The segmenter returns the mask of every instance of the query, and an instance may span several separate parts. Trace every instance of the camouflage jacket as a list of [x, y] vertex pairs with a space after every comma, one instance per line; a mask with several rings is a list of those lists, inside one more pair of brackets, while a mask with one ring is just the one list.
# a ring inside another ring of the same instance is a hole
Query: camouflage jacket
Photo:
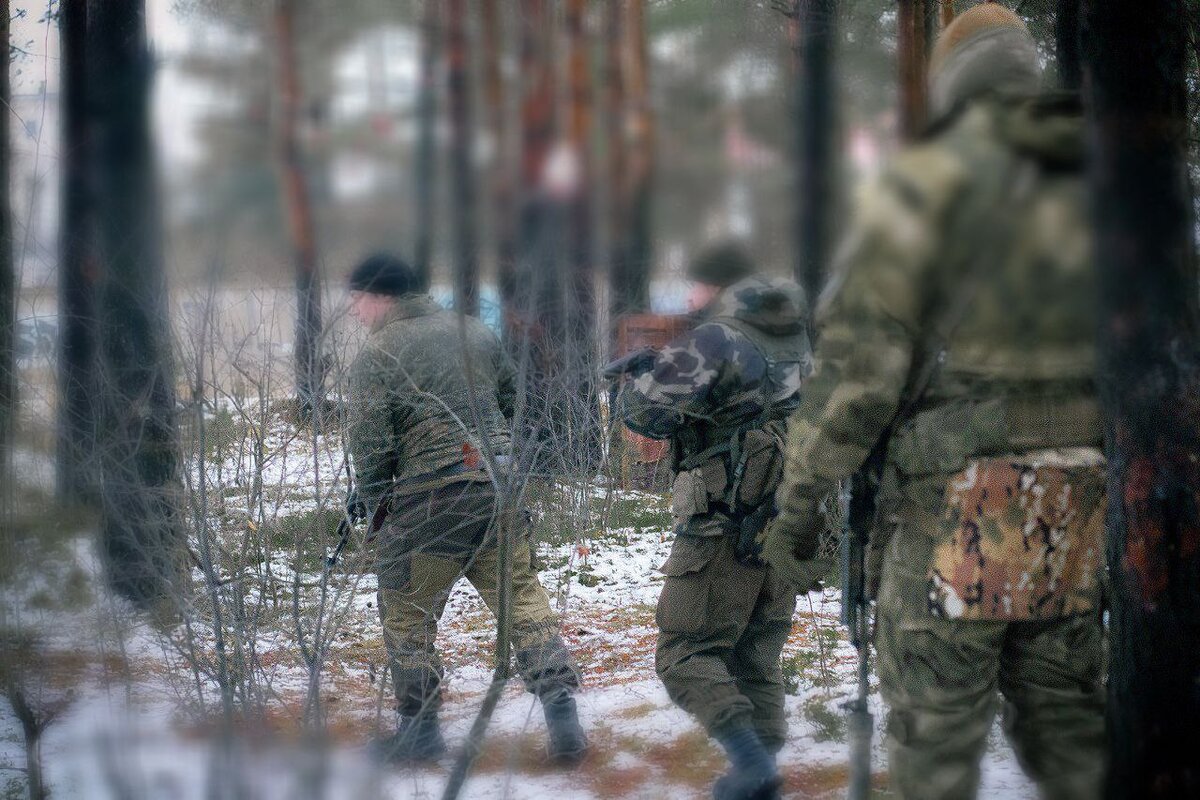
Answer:
[[[907, 400], [906, 394], [926, 358], [940, 361], [925, 391], [887, 443], [887, 463], [911, 500], [934, 507], [944, 502], [945, 480], [975, 456], [1021, 454], [1044, 448], [1100, 445], [1102, 434], [1094, 388], [1096, 297], [1082, 178], [1082, 119], [1075, 98], [1049, 95], [1037, 98], [988, 98], [968, 105], [922, 143], [902, 153], [863, 198], [857, 225], [844, 247], [818, 303], [817, 320], [821, 334], [814, 373], [789, 427], [786, 476], [776, 495], [781, 514], [772, 535], [814, 538], [819, 499], [858, 469]], [[949, 333], [934, 334], [958, 302], [964, 308]], [[975, 269], [982, 257], [989, 269]]]
[[[464, 446], [481, 447], [481, 436], [486, 436], [495, 452], [507, 453], [510, 441], [508, 420], [512, 417], [514, 402], [514, 371], [497, 338], [477, 318], [465, 318], [465, 344], [455, 312], [444, 310], [424, 294], [399, 297], [392, 312], [374, 329], [350, 369], [350, 387], [348, 447], [355, 467], [360, 497], [372, 510], [394, 481], [410, 480], [463, 462]], [[476, 428], [466, 371], [469, 362], [477, 395], [477, 409], [485, 431]]]
[[[798, 403], [802, 379], [811, 370], [811, 355], [805, 323], [803, 293], [799, 286], [790, 280], [750, 277], [724, 290], [701, 314], [699, 325], [658, 352], [652, 366], [625, 383], [618, 397], [617, 409], [629, 428], [651, 438], [672, 440], [675, 466], [688, 457], [728, 440], [738, 427], [766, 415], [770, 419], [784, 419]], [[773, 365], [768, 362], [768, 351], [782, 349], [786, 354]]]

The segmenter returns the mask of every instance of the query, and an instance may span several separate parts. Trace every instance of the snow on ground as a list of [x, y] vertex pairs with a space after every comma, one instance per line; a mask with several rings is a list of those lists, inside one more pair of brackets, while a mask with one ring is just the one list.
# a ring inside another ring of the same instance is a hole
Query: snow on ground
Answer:
[[[305, 746], [300, 717], [307, 679], [290, 616], [272, 613], [260, 587], [246, 593], [244, 602], [264, 613], [254, 633], [260, 680], [269, 699], [267, 718], [253, 728], [238, 726], [240, 739], [230, 744], [213, 733], [219, 722], [197, 716], [187, 647], [203, 662], [212, 658], [212, 641], [199, 615], [190, 638], [178, 627], [168, 639], [99, 591], [83, 605], [52, 601], [19, 614], [19, 621], [46, 635], [41, 647], [51, 653], [46, 692], [71, 696], [66, 712], [48, 729], [42, 749], [55, 798], [203, 798], [216, 776], [241, 775], [246, 797], [439, 798], [451, 761], [427, 769], [382, 769], [367, 757], [367, 742], [392, 723], [381, 679], [385, 659], [375, 605], [375, 580], [351, 554], [329, 577], [336, 627], [322, 680], [327, 736], [322, 747]], [[620, 505], [621, 527], [600, 526], [579, 540], [543, 541], [538, 548], [541, 578], [562, 613], [564, 639], [581, 664], [585, 685], [578, 702], [595, 751], [576, 773], [547, 766], [540, 708], [515, 679], [502, 698], [474, 773], [461, 796], [486, 799], [702, 798], [725, 765], [720, 752], [688, 716], [672, 705], [654, 674], [654, 604], [663, 580], [657, 571], [672, 543], [662, 527], [662, 498], [634, 493], [606, 496]], [[840, 798], [847, 779], [842, 703], [854, 694], [856, 657], [839, 623], [839, 596], [830, 589], [801, 596], [784, 659], [791, 736], [779, 759], [787, 780], [786, 798]], [[463, 742], [491, 676], [494, 629], [489, 613], [466, 581], [452, 591], [438, 636], [448, 674], [444, 720], [452, 749]], [[261, 524], [313, 509], [319, 496], [338, 493], [330, 484], [317, 493], [305, 470], [314, 456], [300, 441], [275, 432], [271, 511]], [[24, 576], [5, 590], [4, 604], [28, 606], [32, 597], [60, 591], [72, 566], [95, 579], [97, 567], [89, 539], [75, 538], [54, 560], [62, 569]], [[1035, 796], [996, 728], [986, 756], [981, 798], [1023, 798]], [[214, 526], [235, 550], [251, 512], [239, 503], [246, 486], [216, 483], [228, 501]], [[19, 727], [6, 707], [0, 715], [0, 771], [0, 781], [24, 763]], [[882, 704], [876, 692], [870, 700], [876, 726], [873, 763], [879, 788], [887, 786]], [[286, 612], [295, 566], [286, 552], [275, 554], [270, 566], [285, 594], [280, 605]], [[335, 442], [321, 442], [320, 464], [331, 481], [341, 460]], [[244, 463], [210, 465], [210, 481], [229, 480]], [[299, 576], [308, 603], [322, 575], [310, 569]], [[201, 678], [211, 708], [213, 681]]]

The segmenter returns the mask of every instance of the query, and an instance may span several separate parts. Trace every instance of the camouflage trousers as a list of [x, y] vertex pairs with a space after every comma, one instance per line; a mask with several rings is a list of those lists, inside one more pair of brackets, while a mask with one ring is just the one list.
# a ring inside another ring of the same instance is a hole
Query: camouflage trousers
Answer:
[[[489, 484], [462, 483], [393, 501], [393, 510], [381, 530], [377, 544], [378, 604], [400, 715], [409, 716], [440, 707], [444, 670], [436, 648], [437, 628], [451, 591], [460, 578], [467, 577], [492, 612], [497, 613], [498, 566], [493, 527], [496, 498]], [[511, 631], [517, 667], [529, 691], [544, 699], [575, 691], [579, 685], [578, 671], [560, 636], [558, 622], [532, 563], [532, 551], [527, 536], [519, 535], [512, 552]]]
[[735, 561], [733, 536], [677, 536], [669, 558], [661, 569], [666, 577], [655, 614], [660, 633], [656, 650], [656, 670], [673, 702], [697, 718], [714, 737], [737, 727], [752, 726], [766, 745], [776, 751], [785, 741], [787, 726], [784, 710], [784, 689], [780, 661], [781, 653], [791, 630], [797, 592], [768, 567], [747, 567]]
[[1040, 620], [962, 620], [936, 616], [929, 610], [937, 598], [930, 588], [929, 569], [937, 541], [938, 518], [907, 504], [901, 506], [896, 529], [885, 556], [878, 606], [876, 640], [881, 691], [890, 708], [888, 731], [891, 789], [898, 797], [916, 800], [975, 798], [980, 776], [980, 763], [998, 706], [1002, 705], [1004, 729], [1023, 768], [1038, 784], [1043, 797], [1066, 800], [1093, 800], [1100, 796], [1104, 769], [1103, 661], [1102, 628], [1098, 610]]

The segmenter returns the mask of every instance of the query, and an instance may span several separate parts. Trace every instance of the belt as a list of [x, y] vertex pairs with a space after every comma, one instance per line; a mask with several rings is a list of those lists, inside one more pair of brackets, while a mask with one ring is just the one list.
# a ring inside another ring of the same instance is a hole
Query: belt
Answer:
[[[461, 482], [490, 482], [490, 475], [484, 468], [467, 467], [462, 461], [454, 464], [396, 482], [393, 486], [393, 494], [409, 494], [428, 491]], [[507, 466], [512, 462], [508, 456], [498, 456], [495, 463], [499, 467]]]

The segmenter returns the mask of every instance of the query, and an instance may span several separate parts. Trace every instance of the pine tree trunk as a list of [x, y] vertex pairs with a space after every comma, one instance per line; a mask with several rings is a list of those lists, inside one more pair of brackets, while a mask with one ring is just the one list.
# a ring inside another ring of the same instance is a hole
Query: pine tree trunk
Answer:
[[446, 0], [447, 24], [447, 82], [450, 123], [450, 144], [452, 171], [452, 196], [455, 221], [454, 244], [455, 304], [466, 314], [477, 315], [479, 310], [479, 277], [477, 248], [475, 175], [472, 163], [472, 149], [474, 138], [466, 0]]
[[146, 607], [183, 591], [184, 530], [178, 517], [179, 490], [175, 414], [175, 381], [154, 147], [150, 128], [153, 61], [147, 45], [144, 3], [96, 0], [89, 6], [88, 37], [91, 125], [95, 133], [95, 159], [90, 163], [97, 197], [103, 199], [95, 209], [98, 261], [103, 271], [99, 295], [101, 438], [98, 448], [104, 553], [115, 590]]
[[822, 284], [829, 253], [831, 196], [833, 192], [833, 174], [836, 157], [834, 146], [835, 112], [833, 77], [833, 56], [836, 21], [835, 0], [796, 0], [791, 27], [796, 53], [793, 63], [798, 73], [794, 78], [796, 105], [797, 223], [795, 227], [797, 238], [796, 280], [805, 288], [810, 307], [814, 305]]
[[437, 118], [437, 102], [441, 56], [441, 34], [439, 16], [440, 0], [425, 0], [422, 21], [422, 38], [420, 62], [419, 93], [417, 103], [418, 142], [415, 169], [415, 197], [414, 264], [422, 290], [428, 290], [431, 281], [433, 245], [435, 240], [436, 210], [435, 188], [436, 166], [435, 130]]
[[1186, 49], [1183, 0], [1149, 0], [1137, 4], [1089, 0], [1082, 4], [1087, 98], [1093, 127], [1090, 195], [1093, 199], [1103, 315], [1099, 342], [1101, 394], [1106, 415], [1110, 462], [1108, 535], [1111, 653], [1108, 712], [1110, 772], [1108, 798], [1175, 798], [1200, 796], [1200, 691], [1200, 462], [1200, 362], [1197, 358], [1197, 280], [1193, 250], [1193, 225], [1184, 154], [1188, 127], [1186, 96]]
[[593, 171], [591, 167], [593, 100], [589, 45], [585, 29], [586, 0], [567, 0], [566, 17], [568, 48], [569, 95], [568, 134], [571, 149], [578, 162], [579, 180], [570, 199], [571, 306], [568, 317], [572, 342], [576, 347], [575, 360], [578, 365], [589, 364], [595, 330], [595, 294], [592, 211]]
[[97, 418], [95, 360], [97, 351], [95, 234], [88, 175], [90, 161], [87, 117], [88, 75], [86, 44], [88, 20], [88, 0], [63, 0], [59, 9], [62, 140], [58, 283], [59, 325], [56, 479], [56, 494], [60, 505], [71, 505], [95, 500], [94, 447]]
[[311, 193], [305, 170], [299, 137], [299, 128], [303, 103], [295, 47], [296, 0], [280, 0], [274, 15], [275, 40], [281, 108], [277, 134], [281, 175], [282, 201], [287, 213], [294, 263], [297, 298], [297, 310], [293, 355], [297, 398], [302, 418], [322, 410], [324, 398], [324, 360], [321, 353], [322, 315], [321, 279], [318, 261]]
[[955, 13], [953, 0], [938, 0], [940, 8], [940, 24], [943, 29], [950, 25], [953, 21], [955, 17]]
[[926, 110], [927, 57], [925, 0], [898, 0], [897, 15], [898, 68], [900, 79], [900, 130], [905, 138], [911, 139], [918, 135], [924, 125]]
[[654, 252], [653, 229], [653, 202], [656, 165], [656, 146], [655, 123], [649, 85], [649, 59], [644, 0], [624, 0], [626, 15], [625, 34], [629, 49], [629, 68], [627, 86], [629, 109], [628, 135], [629, 205], [630, 224], [628, 239], [627, 269], [631, 286], [630, 299], [637, 299], [636, 308], [648, 309], [650, 305], [650, 279], [653, 269]]
[[495, 155], [491, 172], [491, 188], [490, 197], [497, 264], [497, 275], [502, 307], [510, 307], [516, 287], [517, 230], [518, 214], [514, 207], [515, 187], [515, 172], [512, 161], [512, 141], [501, 69], [503, 22], [500, 17], [497, 0], [481, 0], [481, 19], [483, 31], [483, 56], [485, 75], [485, 98], [488, 115], [488, 123], [495, 148]]
[[[10, 176], [11, 148], [9, 123], [0, 124], [0, 495], [0, 523], [12, 505], [13, 484], [11, 475], [13, 436], [17, 406], [17, 392], [15, 346], [15, 316], [17, 289], [13, 257], [10, 194]], [[10, 9], [8, 0], [0, 0], [0, 65], [4, 66], [0, 74], [0, 108], [10, 109], [11, 92], [9, 74], [10, 55], [9, 32]]]
[[638, 275], [629, 268], [629, 202], [630, 188], [628, 180], [625, 123], [626, 106], [625, 85], [625, 48], [623, 19], [626, 3], [621, 0], [604, 4], [604, 55], [605, 107], [607, 162], [605, 171], [608, 179], [608, 214], [609, 308], [614, 333], [619, 318], [625, 314], [645, 309], [645, 287], [639, 285]]

